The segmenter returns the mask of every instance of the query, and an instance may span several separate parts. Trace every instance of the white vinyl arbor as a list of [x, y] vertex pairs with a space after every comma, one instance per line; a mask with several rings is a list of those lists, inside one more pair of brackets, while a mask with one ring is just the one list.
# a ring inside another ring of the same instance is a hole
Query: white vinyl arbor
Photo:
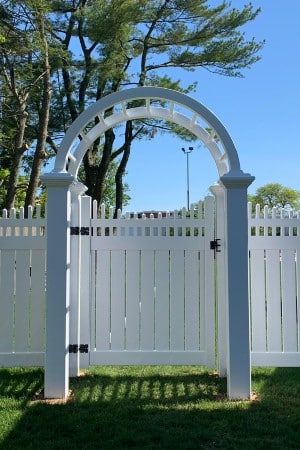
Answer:
[[[200, 103], [182, 93], [162, 88], [145, 87], [130, 89], [109, 95], [99, 100], [80, 115], [69, 128], [62, 142], [56, 158], [54, 170], [43, 176], [42, 180], [48, 191], [47, 262], [46, 356], [45, 367], [45, 398], [64, 398], [68, 395], [69, 385], [69, 346], [70, 334], [79, 341], [79, 319], [74, 319], [70, 330], [70, 309], [78, 308], [82, 287], [72, 259], [83, 257], [75, 248], [71, 253], [70, 242], [70, 216], [81, 207], [80, 199], [86, 188], [77, 181], [77, 173], [85, 153], [95, 140], [107, 130], [125, 121], [144, 118], [161, 119], [172, 122], [184, 127], [196, 136], [207, 148], [216, 164], [219, 180], [211, 189], [216, 199], [218, 220], [217, 227], [220, 231], [222, 256], [224, 271], [219, 273], [218, 294], [223, 300], [219, 307], [219, 349], [221, 349], [219, 360], [219, 371], [223, 374], [228, 373], [228, 398], [250, 398], [249, 304], [248, 299], [248, 240], [247, 217], [247, 188], [255, 178], [241, 170], [237, 151], [226, 129], [213, 113]], [[77, 375], [79, 366], [77, 361], [71, 375]]]

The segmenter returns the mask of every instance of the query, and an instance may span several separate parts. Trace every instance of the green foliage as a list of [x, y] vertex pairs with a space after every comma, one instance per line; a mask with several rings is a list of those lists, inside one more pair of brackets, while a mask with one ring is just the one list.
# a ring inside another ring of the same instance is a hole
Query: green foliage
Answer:
[[[17, 184], [16, 189], [15, 207], [18, 208], [24, 205], [25, 195], [26, 197], [26, 191], [28, 184], [28, 177], [26, 176], [20, 176], [19, 175]], [[7, 186], [9, 175], [9, 169], [6, 169], [0, 168], [0, 210], [4, 209], [4, 204]]]
[[[105, 186], [104, 191], [103, 198], [102, 202], [107, 206], [115, 206], [115, 194], [116, 190], [115, 185], [115, 177], [118, 166], [118, 161], [113, 160], [110, 164], [105, 180]], [[130, 198], [129, 191], [129, 187], [127, 183], [124, 184], [123, 207], [129, 204]], [[85, 175], [84, 168], [85, 167], [81, 166], [78, 175], [78, 179], [83, 183], [85, 183]], [[96, 170], [95, 171], [95, 179], [97, 176]], [[96, 165], [95, 168], [96, 169]]]
[[294, 208], [300, 208], [300, 191], [289, 187], [284, 186], [279, 183], [269, 183], [257, 189], [254, 195], [249, 195], [249, 199], [254, 205], [258, 204], [262, 207], [266, 205], [270, 207], [283, 207], [290, 206]]
[[[37, 20], [43, 16], [49, 49], [53, 92], [52, 96], [49, 132], [53, 143], [58, 145], [67, 128], [80, 112], [100, 98], [112, 92], [131, 86], [144, 85], [161, 86], [187, 93], [194, 92], [197, 82], [185, 87], [180, 78], [180, 70], [194, 70], [204, 68], [221, 75], [237, 77], [243, 76], [243, 71], [259, 60], [263, 43], [245, 39], [242, 28], [245, 24], [255, 19], [260, 10], [248, 4], [239, 9], [233, 8], [229, 2], [221, 1], [212, 7], [207, 0], [79, 0], [75, 2], [71, 0], [0, 0], [0, 67], [0, 93], [2, 100], [3, 119], [0, 126], [0, 163], [3, 168], [10, 168], [15, 148], [15, 137], [18, 131], [15, 119], [16, 99], [9, 87], [5, 75], [13, 73], [14, 86], [20, 97], [28, 95], [26, 111], [27, 117], [24, 146], [30, 150], [23, 158], [20, 173], [30, 174], [32, 165], [32, 153], [35, 146], [40, 120], [44, 44], [37, 26]], [[196, 139], [191, 133], [175, 124], [162, 121], [135, 121], [134, 126], [135, 139], [152, 138], [159, 132], [170, 132], [189, 142]], [[101, 146], [94, 146], [92, 150], [92, 170], [97, 169], [101, 155]], [[54, 156], [56, 148], [48, 142], [45, 151], [45, 165]], [[112, 186], [108, 183], [115, 177], [107, 176], [107, 197], [112, 201]], [[168, 72], [169, 68], [179, 70], [175, 78]], [[117, 132], [125, 132], [121, 126]]]

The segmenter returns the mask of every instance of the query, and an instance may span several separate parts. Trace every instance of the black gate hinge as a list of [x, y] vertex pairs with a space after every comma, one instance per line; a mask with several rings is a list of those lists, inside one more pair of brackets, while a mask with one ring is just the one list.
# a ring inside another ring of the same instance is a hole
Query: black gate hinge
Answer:
[[219, 244], [220, 239], [215, 239], [211, 241], [210, 242], [210, 249], [213, 250], [215, 251], [213, 252], [221, 252], [220, 248], [221, 246], [220, 242]]
[[80, 344], [78, 347], [78, 344], [70, 344], [69, 347], [69, 353], [87, 353], [89, 352], [88, 348], [88, 344]]
[[70, 227], [70, 234], [73, 235], [80, 235], [84, 236], [89, 235], [89, 227]]

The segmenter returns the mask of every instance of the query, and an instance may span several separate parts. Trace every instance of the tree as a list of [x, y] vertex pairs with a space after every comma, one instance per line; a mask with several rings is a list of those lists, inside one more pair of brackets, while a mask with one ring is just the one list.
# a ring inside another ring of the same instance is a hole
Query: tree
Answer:
[[[76, 59], [77, 76], [74, 76], [75, 62], [71, 55], [62, 68], [66, 105], [73, 121], [92, 99], [96, 100], [112, 92], [122, 89], [126, 86], [163, 85], [181, 90], [183, 87], [166, 75], [166, 71], [171, 68], [194, 70], [199, 67], [227, 76], [240, 77], [243, 69], [249, 67], [259, 59], [258, 53], [263, 44], [252, 40], [247, 42], [239, 28], [249, 21], [254, 20], [258, 13], [250, 4], [239, 10], [230, 8], [230, 4], [224, 1], [215, 7], [209, 6], [206, 0], [151, 0], [96, 0], [92, 1], [65, 2], [65, 7], [56, 11], [58, 18], [61, 40], [65, 50], [69, 50], [71, 38], [78, 37], [83, 56], [80, 62]], [[93, 177], [100, 141], [93, 145], [84, 157], [84, 167], [89, 195], [101, 202], [105, 177], [111, 160], [122, 152], [128, 153], [121, 160], [117, 180], [117, 206], [122, 207], [122, 174], [125, 170], [134, 136], [150, 135], [144, 125], [134, 122], [130, 133], [128, 126], [124, 126], [124, 144], [118, 149], [114, 149], [115, 138], [114, 129], [105, 133], [102, 157], [97, 166], [97, 178]]]
[[[207, 0], [139, 0], [0, 0], [0, 52], [1, 60], [0, 85], [4, 118], [0, 126], [0, 158], [4, 168], [10, 168], [10, 181], [7, 185], [6, 203], [9, 208], [13, 203], [19, 176], [25, 171], [29, 178], [26, 196], [26, 204], [33, 203], [38, 191], [38, 180], [42, 166], [56, 153], [59, 144], [68, 126], [92, 103], [108, 94], [132, 86], [154, 85], [171, 88], [187, 93], [192, 91], [196, 85], [182, 86], [181, 81], [172, 77], [172, 68], [191, 71], [202, 68], [224, 76], [241, 77], [245, 68], [250, 68], [258, 59], [263, 43], [245, 39], [241, 29], [247, 22], [254, 20], [259, 12], [250, 4], [238, 9], [232, 8], [229, 2], [220, 0], [220, 5], [210, 6]], [[118, 132], [124, 141], [115, 138], [116, 129], [109, 130], [90, 147], [83, 160], [84, 179], [91, 197], [102, 203], [106, 183], [110, 181], [112, 163], [118, 161], [118, 166], [114, 172], [116, 187], [116, 206], [121, 208], [123, 203], [123, 179], [133, 143], [141, 139], [151, 139], [156, 132], [170, 131], [185, 139], [192, 139], [191, 135], [176, 125], [153, 120], [149, 121], [134, 121], [119, 127]]]
[[249, 199], [254, 205], [258, 204], [262, 207], [266, 205], [270, 207], [283, 207], [289, 206], [295, 209], [300, 208], [300, 191], [294, 189], [289, 187], [284, 186], [279, 183], [269, 183], [257, 189], [254, 195], [249, 195]]

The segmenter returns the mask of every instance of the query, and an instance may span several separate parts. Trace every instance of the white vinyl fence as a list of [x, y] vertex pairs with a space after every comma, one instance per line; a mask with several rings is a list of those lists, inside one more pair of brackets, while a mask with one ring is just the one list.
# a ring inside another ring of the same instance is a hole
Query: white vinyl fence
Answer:
[[12, 208], [9, 219], [5, 209], [0, 220], [0, 365], [42, 365], [45, 342], [45, 260], [46, 238], [45, 234], [46, 226], [46, 220], [41, 218], [40, 207], [36, 208], [34, 219], [32, 208], [29, 206], [27, 218], [24, 218], [24, 211], [22, 207], [18, 213]]
[[258, 205], [254, 214], [249, 203], [249, 268], [250, 288], [252, 365], [291, 366], [300, 366], [300, 303], [299, 299], [300, 289], [300, 216], [299, 212], [274, 209], [270, 210], [266, 207], [261, 211]]
[[[90, 222], [91, 268], [90, 302], [91, 320], [90, 363], [201, 363], [213, 365], [215, 292], [214, 285], [214, 253], [209, 248], [209, 241], [214, 238], [214, 214], [212, 200], [206, 200], [206, 206], [187, 214], [185, 210], [179, 212], [139, 217], [135, 214], [118, 215], [117, 219], [112, 219], [112, 209], [105, 219], [103, 207], [99, 219], [95, 213]], [[300, 214], [293, 211], [258, 209], [253, 214], [249, 205], [249, 285], [250, 292], [252, 364], [264, 366], [300, 366], [300, 306], [299, 302], [300, 284]], [[45, 340], [45, 312], [46, 272], [45, 267], [46, 219], [41, 218], [39, 206], [34, 212], [29, 207], [28, 218], [24, 218], [24, 210], [4, 212], [0, 221], [0, 365], [42, 365]], [[84, 271], [85, 261], [80, 264]]]

